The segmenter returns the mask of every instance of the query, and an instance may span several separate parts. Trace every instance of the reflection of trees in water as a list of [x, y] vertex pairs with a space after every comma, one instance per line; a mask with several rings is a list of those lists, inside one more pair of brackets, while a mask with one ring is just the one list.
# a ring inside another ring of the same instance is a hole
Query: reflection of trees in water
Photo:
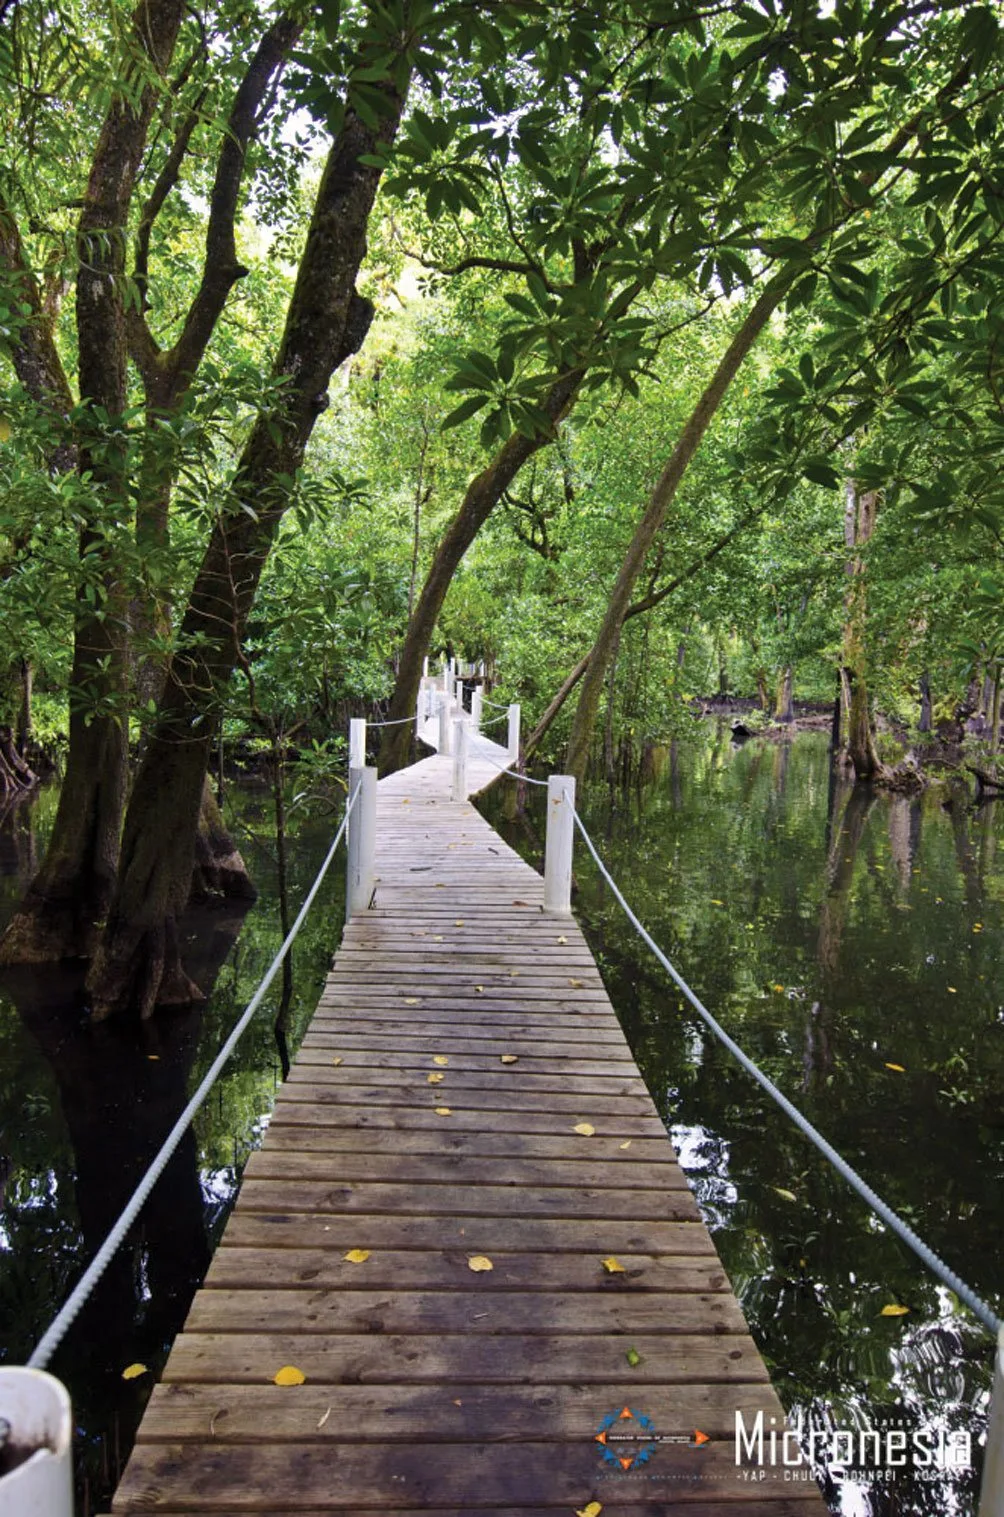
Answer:
[[[81, 1237], [67, 1289], [100, 1246], [186, 1104], [203, 1013], [201, 1008], [165, 1016], [137, 1028], [113, 1022], [90, 1025], [80, 1013], [82, 971], [37, 966], [4, 971], [0, 984], [53, 1071], [74, 1161], [74, 1193]], [[79, 1442], [81, 1492], [101, 1510], [124, 1464], [151, 1380], [122, 1382], [122, 1368], [137, 1360], [157, 1371], [185, 1318], [190, 1302], [208, 1267], [209, 1251], [194, 1131], [188, 1128], [124, 1245], [120, 1248], [54, 1358], [51, 1368], [69, 1387], [83, 1435]], [[240, 930], [243, 913], [230, 907], [201, 909], [186, 920], [191, 971], [207, 995]], [[46, 1303], [53, 1316], [61, 1300]]]
[[825, 891], [821, 902], [817, 954], [818, 962], [825, 975], [835, 979], [839, 968], [840, 954], [856, 860], [867, 820], [877, 798], [873, 786], [848, 783], [842, 787], [839, 783], [833, 804], [839, 807], [842, 789], [848, 793], [839, 824], [833, 828], [825, 869]]

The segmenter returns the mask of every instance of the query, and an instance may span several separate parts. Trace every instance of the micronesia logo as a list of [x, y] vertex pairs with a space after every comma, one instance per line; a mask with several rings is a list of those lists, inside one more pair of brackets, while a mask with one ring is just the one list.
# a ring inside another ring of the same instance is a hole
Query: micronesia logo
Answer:
[[645, 1414], [625, 1406], [622, 1410], [612, 1412], [602, 1420], [595, 1435], [604, 1463], [626, 1472], [643, 1466], [650, 1461], [660, 1444], [681, 1444], [696, 1448], [709, 1444], [710, 1436], [697, 1429], [690, 1435], [659, 1435], [653, 1421]]

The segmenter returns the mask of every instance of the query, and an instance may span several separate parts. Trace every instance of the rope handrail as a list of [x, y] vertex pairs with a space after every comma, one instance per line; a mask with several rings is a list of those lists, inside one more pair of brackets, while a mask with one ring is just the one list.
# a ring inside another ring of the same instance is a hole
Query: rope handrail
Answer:
[[598, 853], [567, 790], [561, 794], [572, 810], [573, 819], [595, 863], [633, 927], [708, 1027], [744, 1068], [775, 1101], [786, 1114], [881, 1219], [960, 1300], [964, 1302], [987, 1330], [996, 1337], [1004, 1325], [989, 1305], [982, 1300], [867, 1183], [729, 1035], [677, 971], [634, 913]]
[[503, 711], [498, 715], [480, 723], [482, 727], [489, 727], [507, 720], [507, 711]]
[[[504, 768], [495, 763], [490, 755], [482, 750], [480, 757], [500, 774], [519, 781], [546, 788], [548, 782], [535, 779], [511, 767]], [[477, 737], [471, 733], [468, 740], [472, 747], [477, 747]]]
[[490, 700], [486, 697], [483, 697], [482, 705], [490, 707], [502, 711], [508, 711], [510, 703], [501, 704]]
[[367, 719], [367, 727], [374, 727], [381, 728], [409, 723], [416, 721], [415, 714], [404, 718], [399, 719], [380, 721], [374, 721]]
[[334, 857], [359, 794], [358, 788], [349, 799], [336, 835], [292, 926], [256, 991], [194, 1094], [179, 1117], [117, 1220], [74, 1289], [36, 1346], [28, 1362], [28, 1368], [44, 1369], [87, 1300], [134, 1223], [195, 1115], [206, 1099], [236, 1045], [262, 1001], [300, 929]]

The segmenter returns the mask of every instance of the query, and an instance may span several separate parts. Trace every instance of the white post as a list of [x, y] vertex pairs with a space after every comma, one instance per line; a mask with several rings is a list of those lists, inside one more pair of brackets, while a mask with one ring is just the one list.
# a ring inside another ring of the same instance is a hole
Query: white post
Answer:
[[450, 702], [448, 694], [444, 693], [439, 696], [439, 731], [438, 752], [448, 756], [451, 752], [451, 715]]
[[456, 677], [454, 681], [454, 699], [455, 703], [459, 709], [463, 710], [463, 698], [464, 680], [460, 677]]
[[472, 696], [471, 724], [475, 732], [480, 731], [483, 714], [483, 688], [481, 684], [477, 684], [474, 688]]
[[367, 724], [364, 718], [350, 718], [349, 745], [349, 771], [365, 767], [366, 729]]
[[462, 718], [458, 718], [453, 721], [454, 756], [451, 799], [456, 802], [467, 800], [468, 722]]
[[1004, 1510], [1004, 1327], [998, 1333], [995, 1356], [993, 1380], [978, 1517], [1000, 1517]]
[[575, 780], [573, 776], [553, 775], [548, 778], [548, 803], [545, 846], [544, 909], [548, 913], [565, 916], [571, 915], [572, 858], [573, 854]]
[[429, 661], [428, 656], [423, 656], [423, 662], [422, 675], [423, 679], [427, 679], [429, 674]]
[[520, 723], [521, 709], [519, 703], [512, 703], [508, 708], [508, 753], [510, 760], [515, 761], [519, 756], [520, 734]]
[[29, 1368], [0, 1366], [0, 1414], [9, 1426], [8, 1441], [12, 1447], [34, 1451], [0, 1478], [0, 1514], [4, 1517], [72, 1517], [74, 1507], [71, 1458], [73, 1422], [70, 1398], [62, 1383], [44, 1371]]
[[375, 850], [376, 828], [377, 771], [373, 766], [350, 771], [350, 797], [359, 791], [351, 819], [348, 842], [346, 901], [346, 921], [369, 907], [375, 884]]
[[426, 702], [426, 680], [424, 676], [420, 681], [416, 704], [416, 712], [415, 723], [416, 737], [420, 736], [425, 716]]

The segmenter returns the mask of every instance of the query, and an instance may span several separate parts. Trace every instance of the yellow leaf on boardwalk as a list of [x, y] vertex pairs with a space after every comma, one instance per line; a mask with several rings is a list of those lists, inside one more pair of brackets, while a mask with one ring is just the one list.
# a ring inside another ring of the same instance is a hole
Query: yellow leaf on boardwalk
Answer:
[[581, 1509], [576, 1509], [576, 1517], [599, 1517], [603, 1509], [601, 1503], [594, 1501]]
[[138, 1362], [128, 1365], [122, 1372], [122, 1380], [130, 1380], [138, 1377], [144, 1374], [148, 1373], [148, 1367], [144, 1364]]
[[427, 1076], [427, 1083], [432, 1084], [437, 1084], [443, 1081], [445, 1077], [442, 1072], [430, 1072]]
[[305, 1383], [306, 1377], [302, 1371], [294, 1366], [288, 1365], [282, 1367], [273, 1378], [273, 1382], [279, 1386], [291, 1386]]
[[881, 1311], [881, 1315], [885, 1317], [896, 1317], [904, 1315], [909, 1312], [909, 1308], [899, 1304], [886, 1304]]
[[448, 1056], [438, 1054], [433, 1056], [433, 1063], [441, 1067], [447, 1066], [449, 1062]]
[[569, 978], [568, 984], [573, 988], [584, 988], [584, 983], [581, 979], [575, 978]]
[[624, 1273], [626, 1272], [625, 1268], [616, 1257], [611, 1256], [601, 1261], [603, 1269], [609, 1274]]
[[455, 919], [454, 926], [461, 927], [465, 925], [464, 919]]
[[567, 944], [567, 936], [563, 935], [560, 935], [556, 937], [556, 942], [561, 945]]
[[595, 1129], [593, 1125], [587, 1122], [581, 1122], [574, 1126], [573, 1131], [582, 1136], [591, 1136], [595, 1134]]
[[452, 1115], [452, 1109], [445, 1106], [435, 1107], [435, 1114], [439, 1116], [447, 1116]]
[[632, 1140], [629, 1139], [621, 1143], [619, 1146], [620, 1149], [625, 1150], [631, 1146]]
[[332, 1060], [332, 1065], [336, 1067], [342, 1065], [344, 1061], [342, 1056], [335, 1056]]
[[356, 1264], [366, 1262], [370, 1256], [370, 1250], [355, 1248], [342, 1255], [347, 1262]]
[[492, 1260], [485, 1256], [481, 1255], [468, 1257], [468, 1268], [473, 1272], [485, 1272], [492, 1271], [494, 1267]]
[[476, 984], [474, 987], [476, 993], [483, 993], [484, 989], [483, 984]]
[[500, 1056], [500, 1062], [504, 1065], [510, 1065], [515, 1064], [518, 1060], [518, 1056], [511, 1054], [504, 1054]]
[[419, 997], [405, 997], [405, 1005], [415, 1005], [419, 1003]]

